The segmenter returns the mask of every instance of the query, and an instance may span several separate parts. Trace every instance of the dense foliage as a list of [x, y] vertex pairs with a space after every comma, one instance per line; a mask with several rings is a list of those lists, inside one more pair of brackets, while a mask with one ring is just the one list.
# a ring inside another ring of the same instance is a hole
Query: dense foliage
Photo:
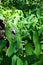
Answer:
[[41, 0], [0, 0], [0, 65], [43, 65], [43, 1]]

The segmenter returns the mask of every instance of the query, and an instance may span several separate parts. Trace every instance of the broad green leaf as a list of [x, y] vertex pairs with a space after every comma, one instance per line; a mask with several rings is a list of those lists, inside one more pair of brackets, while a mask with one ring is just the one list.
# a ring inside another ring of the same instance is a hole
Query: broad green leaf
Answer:
[[4, 18], [2, 14], [0, 14], [0, 19], [3, 20], [4, 20]]
[[17, 56], [15, 54], [12, 58], [12, 65], [23, 65], [23, 61], [21, 60], [22, 59]]
[[28, 61], [26, 60], [22, 63], [25, 63], [22, 65], [28, 65]]
[[33, 33], [33, 40], [35, 47], [34, 53], [37, 55], [40, 55], [41, 50], [41, 46], [39, 41], [38, 32], [36, 29]]
[[17, 65], [17, 56], [15, 54], [12, 58], [12, 65]]
[[32, 43], [27, 42], [25, 47], [26, 53], [26, 55], [32, 55], [33, 53], [33, 48], [31, 44]]
[[0, 40], [0, 52], [2, 48], [6, 45], [6, 41], [4, 40]]
[[5, 29], [5, 33], [6, 37], [10, 44], [12, 44], [12, 34], [9, 28], [6, 27]]
[[23, 65], [23, 62], [21, 58], [17, 57], [17, 65]]
[[17, 44], [13, 43], [14, 44], [11, 44], [7, 50], [6, 55], [10, 56], [9, 57], [15, 52], [16, 52], [16, 50], [17, 46], [16, 48]]
[[10, 45], [9, 46], [8, 51], [7, 49], [6, 55], [11, 56], [12, 54], [17, 52], [21, 49], [22, 49], [21, 39], [20, 34], [17, 33], [14, 37], [14, 40], [12, 44]]

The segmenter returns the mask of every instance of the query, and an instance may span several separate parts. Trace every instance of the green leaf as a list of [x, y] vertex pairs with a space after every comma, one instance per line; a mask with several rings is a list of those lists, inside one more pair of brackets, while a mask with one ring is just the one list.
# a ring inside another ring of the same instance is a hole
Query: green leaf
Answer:
[[14, 44], [11, 44], [7, 50], [6, 55], [8, 55], [10, 57], [15, 51], [16, 53], [17, 44], [13, 43]]
[[4, 18], [2, 14], [0, 14], [0, 19], [3, 20], [4, 20]]
[[23, 61], [21, 60], [22, 59], [17, 56], [15, 54], [12, 58], [12, 65], [23, 65]]
[[41, 46], [39, 40], [38, 33], [36, 29], [33, 33], [33, 40], [35, 47], [34, 53], [37, 55], [40, 55], [41, 50]]
[[17, 62], [17, 56], [15, 54], [12, 58], [12, 65], [18, 65], [16, 64]]
[[0, 40], [0, 52], [2, 48], [6, 45], [6, 41], [4, 40]]
[[5, 33], [6, 37], [10, 44], [12, 44], [12, 34], [9, 28], [6, 27], [5, 29]]
[[27, 42], [25, 47], [26, 53], [26, 55], [32, 55], [33, 53], [33, 48], [31, 44], [32, 43]]
[[27, 60], [25, 60], [23, 65], [28, 65], [28, 64]]
[[23, 65], [23, 60], [22, 62], [21, 58], [17, 57], [17, 65]]

